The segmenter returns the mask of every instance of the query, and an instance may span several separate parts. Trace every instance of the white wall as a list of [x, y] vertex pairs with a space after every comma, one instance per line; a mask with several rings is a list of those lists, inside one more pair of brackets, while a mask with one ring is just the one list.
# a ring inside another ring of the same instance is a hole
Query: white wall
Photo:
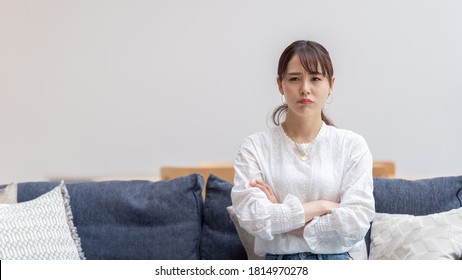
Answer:
[[67, 0], [0, 0], [0, 184], [12, 181], [45, 180], [51, 177], [136, 176], [158, 176], [161, 165], [195, 165], [205, 161], [232, 161], [243, 138], [270, 125], [267, 117], [280, 100], [275, 81], [277, 61], [282, 50], [295, 39], [309, 39], [319, 41], [330, 51], [337, 77], [334, 100], [327, 110], [338, 127], [354, 130], [365, 137], [376, 160], [394, 160], [400, 177], [424, 177], [462, 174], [461, 88], [462, 42], [462, 1], [411, 1], [394, 0], [380, 1], [315, 1], [301, 0], [267, 1], [167, 0], [163, 1], [119, 0]]

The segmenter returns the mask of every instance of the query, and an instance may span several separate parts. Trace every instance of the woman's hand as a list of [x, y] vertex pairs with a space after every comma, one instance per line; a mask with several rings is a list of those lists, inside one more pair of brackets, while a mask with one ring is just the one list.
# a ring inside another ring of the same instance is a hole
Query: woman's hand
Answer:
[[288, 232], [290, 234], [294, 235], [298, 237], [303, 237], [304, 235], [304, 230], [306, 225], [304, 225], [304, 226], [293, 230]]
[[333, 209], [337, 208], [339, 207], [339, 203], [333, 202], [326, 200], [318, 200], [316, 201], [308, 202], [303, 204], [304, 209], [305, 213], [305, 225], [302, 227], [296, 229], [289, 232], [288, 233], [299, 237], [303, 237], [304, 230], [306, 225], [316, 216], [320, 216], [331, 213]]
[[308, 202], [303, 204], [305, 215], [305, 223], [307, 223], [311, 221], [315, 216], [320, 216], [331, 213], [333, 209], [337, 208], [339, 207], [339, 203], [334, 202], [326, 200], [316, 200], [318, 201], [314, 201]]
[[273, 203], [279, 203], [277, 198], [274, 193], [272, 189], [269, 185], [258, 179], [254, 181], [256, 182], [251, 182], [248, 184], [252, 187], [254, 187], [258, 188], [264, 192], [269, 200]]

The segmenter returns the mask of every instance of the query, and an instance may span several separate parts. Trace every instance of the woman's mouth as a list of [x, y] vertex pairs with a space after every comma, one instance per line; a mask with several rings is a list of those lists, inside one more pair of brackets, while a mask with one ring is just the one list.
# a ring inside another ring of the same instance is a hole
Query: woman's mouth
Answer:
[[300, 100], [296, 103], [298, 103], [303, 105], [307, 105], [313, 103], [313, 101], [309, 99], [305, 98]]

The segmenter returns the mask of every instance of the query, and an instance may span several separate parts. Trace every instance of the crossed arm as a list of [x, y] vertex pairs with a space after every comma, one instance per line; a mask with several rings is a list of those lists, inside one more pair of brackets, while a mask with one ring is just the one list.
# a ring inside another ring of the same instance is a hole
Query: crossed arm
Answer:
[[[321, 216], [326, 214], [331, 213], [332, 209], [339, 207], [339, 203], [333, 202], [326, 200], [318, 200], [304, 203], [303, 204], [305, 220], [305, 225], [310, 222], [313, 218], [317, 216]], [[249, 186], [258, 188], [264, 192], [269, 200], [273, 203], [279, 203], [279, 202], [272, 189], [269, 185], [264, 182], [260, 180], [253, 181], [255, 182], [250, 182]], [[288, 233], [301, 237], [303, 236], [304, 226], [297, 229], [291, 231]]]

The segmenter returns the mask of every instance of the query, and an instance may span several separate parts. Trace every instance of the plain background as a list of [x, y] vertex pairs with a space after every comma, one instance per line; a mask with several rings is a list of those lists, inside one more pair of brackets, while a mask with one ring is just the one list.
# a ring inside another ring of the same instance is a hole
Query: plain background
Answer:
[[318, 41], [329, 50], [337, 77], [333, 102], [325, 110], [338, 127], [352, 130], [364, 136], [375, 159], [396, 161], [398, 177], [416, 178], [462, 174], [461, 86], [462, 44], [462, 0], [419, 1], [393, 0], [382, 1], [344, 0], [319, 1], [301, 0], [268, 1], [178, 0], [153, 1], [131, 0], [0, 0], [0, 183], [57, 178], [82, 178], [120, 176], [158, 176], [160, 167], [166, 165], [191, 166], [205, 161], [232, 162], [244, 137], [272, 126], [269, 115], [281, 102], [275, 81], [278, 56], [294, 40], [305, 39]]

